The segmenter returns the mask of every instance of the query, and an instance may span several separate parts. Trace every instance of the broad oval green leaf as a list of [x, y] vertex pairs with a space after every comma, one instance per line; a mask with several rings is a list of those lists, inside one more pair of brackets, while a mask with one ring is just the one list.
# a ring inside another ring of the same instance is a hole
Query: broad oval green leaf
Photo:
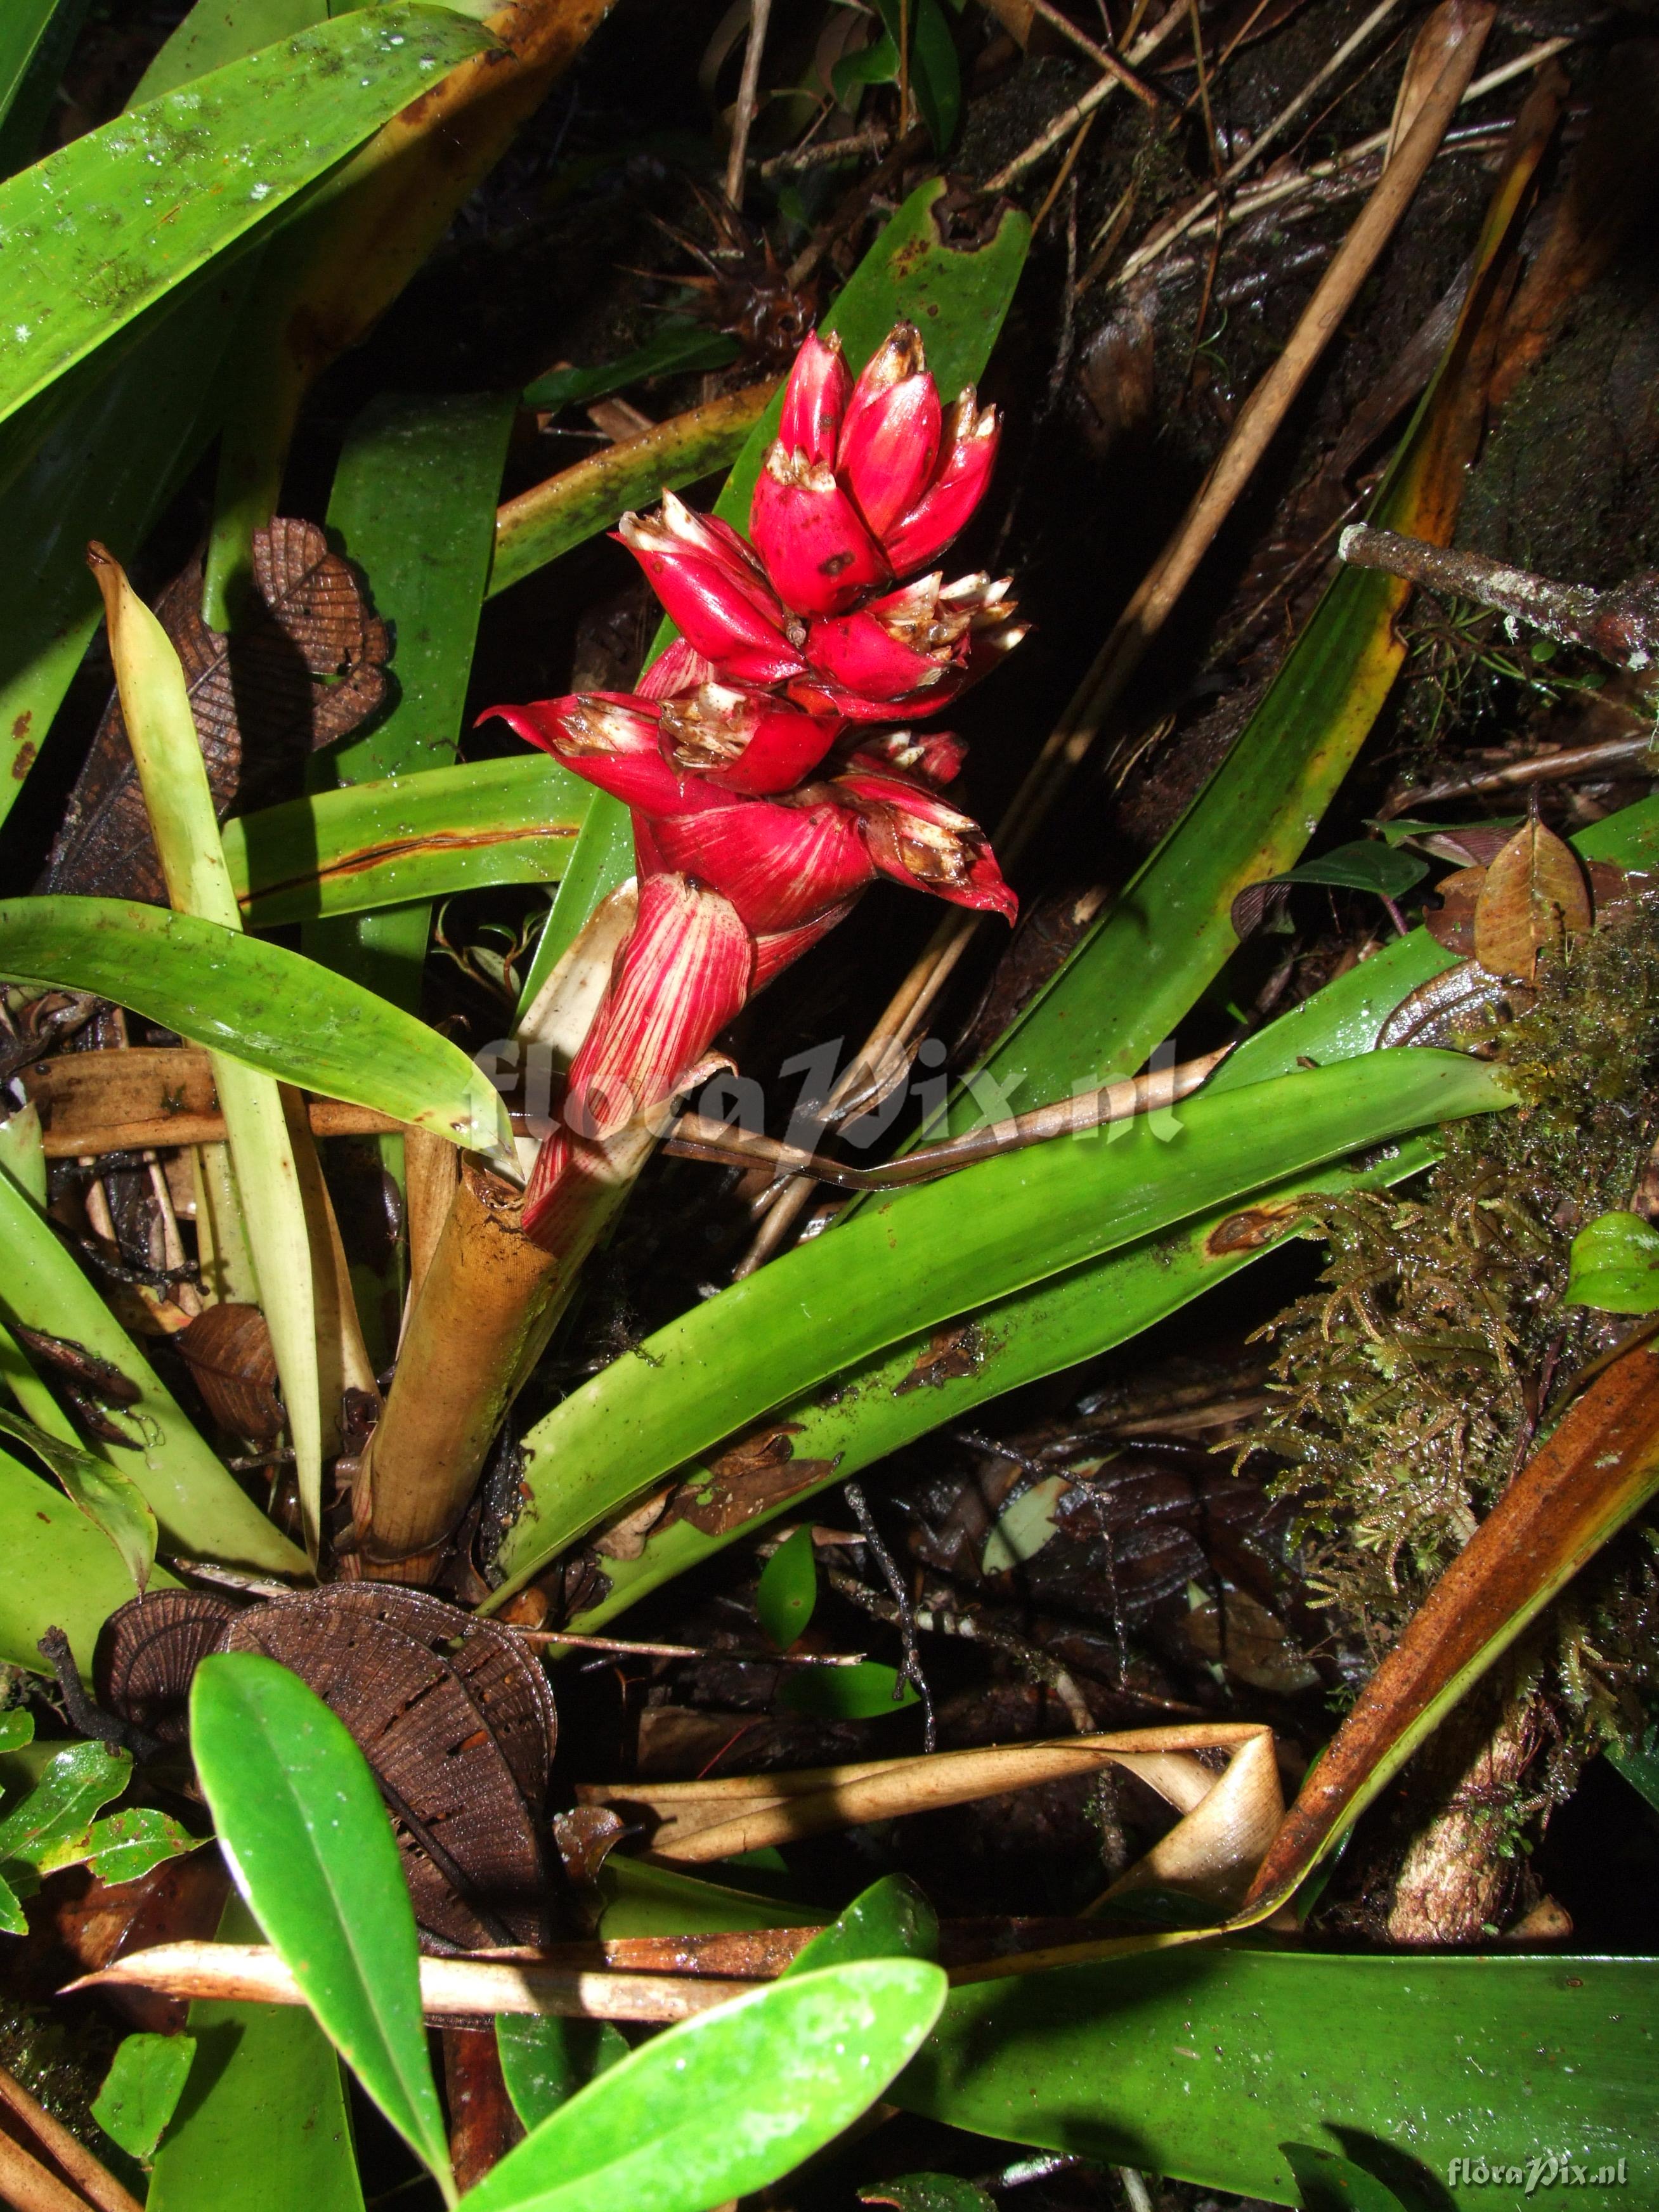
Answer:
[[882, 1960], [843, 1965], [778, 1982], [673, 2027], [600, 2076], [542, 2124], [462, 2200], [466, 2212], [593, 2212], [593, 2207], [627, 2207], [627, 2212], [696, 2212], [772, 2184], [838, 2134], [872, 2104], [920, 2045], [939, 2013], [947, 1984], [939, 1967], [919, 1960]]
[[1304, 861], [1266, 880], [1276, 884], [1307, 884], [1370, 891], [1396, 899], [1414, 887], [1428, 872], [1428, 862], [1382, 841], [1362, 840], [1336, 847], [1326, 854]]
[[504, 2082], [514, 2109], [527, 2130], [534, 2128], [599, 2075], [629, 2056], [629, 2045], [613, 2022], [550, 2015], [502, 2014], [495, 2021], [497, 2050]]
[[453, 1043], [362, 987], [292, 951], [210, 922], [132, 902], [64, 896], [0, 902], [0, 973], [97, 992], [249, 1066], [325, 1096], [375, 1109], [505, 1162], [512, 1160], [510, 1125], [495, 1087]]
[[195, 2057], [196, 2043], [189, 2034], [145, 2033], [129, 2034], [119, 2045], [100, 2090], [92, 2106], [92, 2114], [107, 2136], [131, 2156], [141, 2160], [149, 2159], [178, 2105]]
[[[1283, 2204], [1301, 2202], [1284, 2144], [1334, 2147], [1389, 2180], [1404, 2202], [1481, 2212], [1522, 2204], [1525, 2188], [1489, 2185], [1495, 2157], [1525, 2170], [1534, 2155], [1565, 2154], [1592, 2175], [1628, 2160], [1651, 2140], [1651, 2050], [1659, 2029], [1659, 1959], [1550, 1956], [1333, 1955], [1244, 1944], [1202, 1945], [956, 1988], [927, 2046], [890, 2092], [890, 2101], [949, 2124]], [[1540, 2188], [1531, 2202], [1547, 2203], [1563, 2191]], [[1613, 2185], [1602, 2197], [1610, 2207], [1627, 2191]]]
[[816, 1548], [811, 1526], [795, 1528], [773, 1554], [761, 1574], [756, 1597], [757, 1617], [764, 1633], [780, 1650], [787, 1650], [806, 1630], [815, 1607], [817, 1592]]
[[1645, 1315], [1659, 1308], [1659, 1231], [1638, 1213], [1613, 1210], [1593, 1218], [1572, 1241], [1570, 1255], [1570, 1274], [1563, 1304], [1629, 1315]]
[[889, 1875], [867, 1887], [803, 1948], [784, 1972], [786, 1977], [862, 1959], [897, 1957], [936, 1958], [939, 1941], [939, 1920], [928, 1899], [915, 1882], [903, 1875]]
[[446, 2138], [422, 2028], [416, 1924], [389, 1820], [368, 1764], [342, 1723], [297, 1676], [259, 1654], [211, 1656], [198, 1667], [191, 1692], [191, 1736], [197, 1771], [239, 1888], [295, 1978], [307, 2003], [388, 2119], [434, 2172], [449, 2202], [454, 2201]]
[[19, 1866], [38, 1869], [51, 1861], [63, 1844], [87, 1831], [95, 1813], [122, 1793], [131, 1778], [131, 1756], [102, 1743], [78, 1741], [52, 1748], [31, 1789], [0, 1822], [0, 1862], [14, 1877]]
[[792, 1669], [781, 1691], [782, 1702], [795, 1711], [827, 1719], [877, 1718], [896, 1712], [918, 1702], [917, 1692], [908, 1680], [902, 1680], [894, 1668], [884, 1662], [866, 1660], [848, 1668]]
[[7, 244], [0, 274], [0, 307], [9, 337], [0, 363], [0, 421], [7, 417], [149, 307], [236, 242], [442, 76], [489, 42], [478, 26], [436, 6], [404, 5], [359, 10], [238, 62], [116, 118], [0, 185], [0, 232]]
[[604, 1370], [530, 1430], [524, 1439], [528, 1504], [501, 1549], [507, 1592], [606, 1511], [785, 1398], [898, 1340], [1335, 1156], [1431, 1123], [1506, 1103], [1492, 1070], [1457, 1054], [1396, 1049], [1213, 1097], [1200, 1094], [1168, 1119], [1158, 1116], [993, 1158], [945, 1180], [866, 1206], [854, 1219], [710, 1299], [657, 1333], [645, 1347], [650, 1365], [629, 1358]]
[[[307, 2008], [198, 2001], [190, 2006], [186, 2027], [198, 2045], [194, 2064], [155, 2161], [146, 2212], [227, 2212], [226, 2175], [234, 2175], [234, 2212], [364, 2212], [339, 2060]], [[232, 1896], [219, 1924], [220, 1942], [258, 1942], [259, 1929], [239, 1897]]]

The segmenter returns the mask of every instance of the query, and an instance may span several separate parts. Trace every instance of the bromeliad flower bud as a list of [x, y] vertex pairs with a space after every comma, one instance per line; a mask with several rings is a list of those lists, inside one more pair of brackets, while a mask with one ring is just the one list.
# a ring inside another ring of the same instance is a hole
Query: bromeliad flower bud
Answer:
[[665, 608], [695, 650], [733, 680], [758, 684], [781, 684], [804, 671], [799, 649], [805, 627], [788, 615], [755, 553], [737, 532], [719, 518], [696, 514], [665, 489], [659, 511], [648, 516], [624, 514], [615, 533], [641, 562]]
[[814, 771], [847, 725], [844, 716], [810, 714], [796, 708], [768, 694], [708, 682], [684, 696], [664, 702], [659, 726], [662, 756], [674, 769], [702, 775], [722, 789], [760, 797], [789, 790]]
[[902, 322], [853, 384], [836, 341], [811, 337], [799, 355], [786, 390], [778, 439], [769, 451], [755, 492], [750, 523], [754, 539], [782, 602], [797, 614], [820, 617], [845, 613], [860, 597], [933, 562], [969, 520], [989, 479], [1000, 432], [995, 411], [980, 410], [970, 386], [945, 411], [915, 326]]
[[939, 711], [990, 662], [1001, 657], [1025, 635], [1025, 627], [1013, 622], [1009, 580], [994, 582], [979, 574], [946, 586], [937, 571], [841, 617], [816, 620], [808, 626], [805, 649], [812, 671], [791, 684], [792, 696], [822, 711], [837, 711], [854, 720], [889, 720], [896, 714], [925, 715]]

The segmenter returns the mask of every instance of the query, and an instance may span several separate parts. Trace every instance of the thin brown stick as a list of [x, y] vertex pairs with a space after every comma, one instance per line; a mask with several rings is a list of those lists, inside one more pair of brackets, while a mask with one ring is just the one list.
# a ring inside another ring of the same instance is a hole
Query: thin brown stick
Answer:
[[1139, 247], [1126, 266], [1126, 275], [1155, 259], [1217, 204], [1233, 183], [1258, 161], [1264, 151], [1275, 143], [1318, 94], [1358, 54], [1399, 4], [1401, 0], [1380, 0], [1371, 12], [1232, 163], [1219, 173], [1214, 185], [1170, 218]]
[[88, 2212], [86, 2200], [61, 2182], [12, 2138], [0, 2132], [0, 2192], [15, 2212]]
[[1482, 774], [1403, 792], [1384, 807], [1383, 819], [1424, 805], [1547, 781], [1566, 781], [1597, 769], [1613, 768], [1626, 761], [1649, 763], [1644, 773], [1659, 775], [1659, 756], [1656, 755], [1656, 732], [1515, 761]]
[[1069, 180], [1078, 158], [1096, 120], [1097, 111], [1085, 118], [1076, 134], [1056, 176], [1032, 222], [1032, 236], [1040, 234], [1043, 225]]
[[[1327, 269], [1286, 345], [1242, 407], [1226, 445], [1172, 537], [1113, 627], [1079, 689], [1028, 773], [995, 833], [994, 843], [1005, 872], [1021, 856], [1059, 792], [1083, 761], [1268, 447], [1304, 384], [1406, 210], [1470, 79], [1494, 12], [1492, 0], [1476, 0], [1465, 10], [1466, 35], [1448, 59], [1400, 149]], [[842, 1081], [848, 1090], [882, 1049], [914, 1031], [970, 944], [978, 918], [959, 911], [944, 918]], [[803, 1180], [785, 1188], [735, 1273], [750, 1273], [777, 1249], [810, 1197], [813, 1184]]]
[[1231, 1050], [1229, 1047], [1175, 1066], [1118, 1080], [1066, 1101], [1034, 1109], [949, 1140], [922, 1147], [878, 1170], [859, 1170], [825, 1155], [742, 1131], [696, 1114], [684, 1114], [676, 1124], [664, 1149], [679, 1156], [744, 1164], [761, 1163], [849, 1190], [884, 1190], [929, 1182], [985, 1158], [1110, 1125], [1170, 1107], [1199, 1089]]
[[1381, 570], [1433, 591], [1464, 598], [1503, 613], [1558, 641], [1579, 645], [1633, 671], [1647, 670], [1659, 659], [1659, 577], [1648, 572], [1601, 592], [1584, 584], [1559, 583], [1475, 552], [1443, 548], [1364, 523], [1345, 529], [1339, 544], [1339, 556], [1352, 566]]
[[141, 2212], [140, 2205], [118, 2179], [8, 2071], [0, 2067], [0, 2096], [100, 2212]]
[[796, 1653], [770, 1650], [701, 1647], [672, 1644], [632, 1641], [544, 1630], [531, 1630], [504, 1622], [502, 1626], [530, 1644], [566, 1646], [624, 1655], [698, 1659], [716, 1657], [724, 1662], [847, 1668], [862, 1663], [866, 1655], [860, 1653], [842, 1654]]
[[[982, 189], [988, 193], [1006, 190], [1066, 138], [1118, 88], [1121, 79], [1108, 71], [1088, 90], [1052, 121], [1036, 139], [986, 182]], [[1130, 47], [1126, 60], [1135, 68], [1150, 58], [1187, 18], [1188, 0], [1174, 0], [1161, 19]]]
[[725, 179], [725, 195], [734, 209], [741, 209], [748, 142], [757, 106], [759, 76], [772, 0], [750, 0], [750, 18]]
[[[98, 1157], [113, 1152], [186, 1146], [227, 1141], [222, 1115], [180, 1115], [152, 1117], [84, 1129], [71, 1127], [55, 1133], [50, 1127], [43, 1131], [43, 1150], [47, 1159]], [[332, 1101], [308, 1100], [307, 1117], [313, 1137], [370, 1134], [405, 1134], [407, 1125], [375, 1110]]]
[[1133, 68], [1120, 57], [1094, 41], [1048, 0], [1027, 0], [1034, 13], [1042, 17], [1104, 71], [1111, 75], [1153, 112], [1164, 104], [1162, 94], [1138, 76]]
[[[1243, 222], [1266, 208], [1295, 198], [1387, 149], [1391, 133], [1386, 129], [1370, 134], [1328, 158], [1307, 165], [1296, 174], [1259, 185], [1236, 194], [1224, 217], [1230, 228]], [[1172, 217], [1131, 253], [1112, 276], [1113, 289], [1127, 284], [1159, 258], [1214, 205], [1218, 193], [1212, 187]], [[1565, 36], [1545, 40], [1471, 82], [1458, 104], [1468, 106], [1534, 70], [1577, 42]], [[1250, 166], [1281, 116], [1238, 158], [1223, 185]], [[1087, 289], [1105, 265], [1098, 244], [1079, 289]]]

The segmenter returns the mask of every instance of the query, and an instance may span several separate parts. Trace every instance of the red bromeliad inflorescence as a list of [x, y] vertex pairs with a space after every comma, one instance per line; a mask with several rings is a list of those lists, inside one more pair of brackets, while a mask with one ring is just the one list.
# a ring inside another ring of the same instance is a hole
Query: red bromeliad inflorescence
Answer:
[[751, 544], [727, 523], [690, 510], [670, 492], [653, 515], [623, 515], [617, 534], [640, 562], [680, 635], [631, 694], [586, 694], [489, 710], [632, 811], [640, 885], [640, 912], [568, 1077], [561, 1124], [541, 1149], [524, 1206], [526, 1232], [550, 1236], [564, 1182], [602, 1173], [605, 1142], [660, 1112], [745, 1000], [834, 926], [878, 874], [1012, 920], [1017, 906], [980, 828], [939, 794], [959, 769], [963, 748], [951, 734], [870, 727], [934, 715], [1020, 640], [1006, 580], [923, 574], [970, 517], [989, 480], [1000, 427], [970, 388], [944, 409], [915, 328], [901, 323], [854, 381], [836, 342], [811, 336], [796, 360], [750, 509]]

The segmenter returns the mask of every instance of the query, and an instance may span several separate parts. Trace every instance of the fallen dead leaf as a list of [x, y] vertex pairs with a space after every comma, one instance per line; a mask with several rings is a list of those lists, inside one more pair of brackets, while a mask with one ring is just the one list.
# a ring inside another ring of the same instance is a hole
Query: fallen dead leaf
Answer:
[[[257, 619], [232, 635], [210, 630], [201, 616], [202, 567], [195, 561], [161, 592], [155, 609], [181, 659], [217, 813], [277, 795], [305, 756], [355, 729], [385, 697], [391, 640], [386, 625], [369, 609], [358, 577], [313, 523], [279, 517], [253, 538], [254, 574], [260, 606]], [[42, 888], [52, 892], [132, 897], [165, 904], [165, 890], [118, 701], [112, 693], [66, 812]]]
[[1530, 820], [1516, 831], [1490, 865], [1475, 903], [1474, 923], [1474, 956], [1488, 973], [1534, 981], [1539, 952], [1559, 945], [1565, 934], [1587, 932], [1592, 924], [1589, 895], [1580, 865], [1570, 848], [1540, 821]]
[[221, 1302], [207, 1308], [178, 1336], [177, 1346], [214, 1420], [230, 1435], [257, 1443], [273, 1443], [284, 1426], [284, 1413], [276, 1389], [277, 1370], [269, 1327], [259, 1308], [251, 1305]]

